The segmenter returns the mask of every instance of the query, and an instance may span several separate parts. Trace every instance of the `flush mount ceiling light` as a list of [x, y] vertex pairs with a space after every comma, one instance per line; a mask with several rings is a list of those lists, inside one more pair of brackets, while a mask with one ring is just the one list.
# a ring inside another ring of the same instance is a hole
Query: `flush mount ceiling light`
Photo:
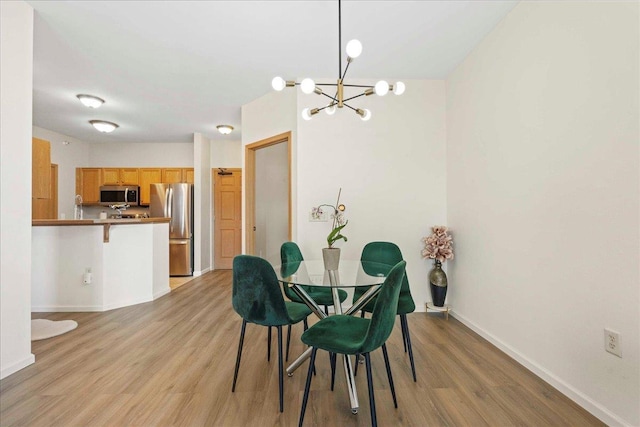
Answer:
[[232, 126], [228, 125], [219, 125], [216, 127], [221, 134], [226, 135], [230, 134], [234, 129]]
[[[325, 96], [330, 99], [329, 103], [323, 107], [310, 109], [306, 107], [302, 112], [302, 117], [306, 120], [310, 120], [312, 116], [323, 110], [329, 115], [334, 115], [336, 108], [342, 108], [346, 106], [358, 114], [363, 121], [368, 121], [371, 117], [371, 112], [367, 109], [356, 108], [348, 104], [347, 102], [360, 97], [375, 94], [379, 96], [384, 96], [390, 91], [397, 95], [401, 95], [405, 90], [405, 85], [401, 82], [390, 84], [384, 80], [378, 81], [374, 86], [349, 84], [344, 84], [344, 78], [351, 62], [362, 53], [362, 44], [356, 39], [349, 41], [346, 46], [347, 62], [345, 69], [342, 72], [341, 15], [341, 0], [338, 0], [338, 23], [339, 57], [338, 78], [337, 83], [315, 83], [312, 79], [308, 78], [303, 79], [300, 83], [292, 80], [285, 80], [281, 77], [275, 77], [272, 81], [272, 86], [274, 90], [281, 91], [286, 87], [291, 87], [300, 86], [303, 93], [307, 94], [314, 93]], [[345, 98], [344, 92], [344, 88], [365, 88], [364, 92], [357, 95]], [[333, 96], [325, 93], [317, 86], [331, 86], [336, 88]]]
[[96, 129], [101, 132], [105, 133], [109, 133], [113, 131], [120, 126], [115, 123], [109, 122], [108, 121], [96, 120], [90, 120], [89, 123], [93, 125], [95, 129]]
[[98, 97], [90, 95], [84, 94], [78, 94], [77, 97], [85, 106], [92, 108], [99, 108], [105, 101], [102, 99]]

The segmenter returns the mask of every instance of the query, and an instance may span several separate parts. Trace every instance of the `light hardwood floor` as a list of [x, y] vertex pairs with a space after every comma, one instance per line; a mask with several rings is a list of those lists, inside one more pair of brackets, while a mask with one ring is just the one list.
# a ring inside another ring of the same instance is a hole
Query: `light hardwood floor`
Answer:
[[[285, 413], [278, 412], [278, 374], [275, 333], [271, 363], [266, 360], [267, 328], [249, 324], [236, 392], [230, 393], [241, 322], [231, 307], [231, 271], [215, 271], [197, 278], [156, 301], [102, 313], [40, 313], [32, 317], [77, 320], [78, 329], [64, 335], [32, 343], [36, 363], [0, 381], [0, 426], [296, 426], [298, 421], [307, 363], [291, 377], [285, 377]], [[387, 343], [400, 407], [394, 409], [387, 383], [381, 351], [372, 354], [379, 426], [600, 426], [601, 422], [451, 317], [447, 321], [439, 314], [412, 313], [408, 316], [418, 376], [417, 384], [412, 381], [408, 357], [403, 351], [399, 323]], [[326, 353], [320, 351], [304, 426], [370, 426], [365, 370], [356, 377], [361, 406], [358, 415], [351, 414], [340, 367], [334, 392], [330, 392], [330, 369]], [[291, 360], [305, 348], [298, 339], [303, 327], [297, 324], [293, 330]]]

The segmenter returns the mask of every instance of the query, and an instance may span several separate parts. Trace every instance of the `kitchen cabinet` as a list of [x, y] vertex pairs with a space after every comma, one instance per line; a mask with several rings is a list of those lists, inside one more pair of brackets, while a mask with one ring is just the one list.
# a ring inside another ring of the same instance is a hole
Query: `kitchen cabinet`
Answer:
[[139, 185], [139, 169], [135, 168], [103, 168], [103, 174], [102, 185], [117, 185], [122, 186], [131, 185], [135, 186]]
[[162, 183], [179, 183], [183, 182], [183, 168], [162, 168]]
[[95, 205], [99, 204], [100, 198], [100, 187], [102, 184], [102, 168], [76, 168], [76, 194], [82, 196], [83, 204], [86, 205]]
[[48, 141], [36, 138], [32, 138], [32, 198], [39, 199], [51, 199], [51, 151], [50, 142]]
[[50, 190], [51, 198], [45, 199], [32, 198], [32, 219], [57, 219], [58, 215], [58, 164], [51, 164], [50, 172], [51, 182]]
[[162, 183], [162, 169], [158, 168], [140, 168], [139, 171], [140, 197], [140, 205], [150, 205], [150, 185], [154, 183]]
[[194, 169], [192, 168], [186, 168], [184, 169], [183, 170], [183, 176], [184, 182], [191, 184], [195, 183], [194, 182]]

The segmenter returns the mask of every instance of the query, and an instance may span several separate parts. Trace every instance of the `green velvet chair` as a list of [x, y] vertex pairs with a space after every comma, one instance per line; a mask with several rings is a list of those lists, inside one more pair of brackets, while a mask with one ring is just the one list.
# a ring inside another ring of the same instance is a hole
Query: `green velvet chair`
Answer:
[[375, 400], [372, 379], [370, 352], [382, 347], [387, 373], [395, 407], [397, 408], [397, 402], [385, 343], [392, 331], [396, 315], [399, 296], [405, 272], [406, 262], [401, 260], [389, 272], [376, 299], [372, 314], [371, 319], [342, 315], [330, 316], [321, 320], [302, 334], [302, 341], [312, 347], [311, 359], [306, 382], [299, 422], [299, 426], [302, 426], [307, 404], [317, 350], [322, 349], [332, 353], [350, 355], [364, 354], [366, 367], [372, 425], [377, 426]]
[[[371, 242], [364, 247], [361, 256], [361, 261], [369, 261], [383, 264], [390, 267], [375, 266], [377, 267], [370, 267], [371, 271], [367, 271], [366, 265], [365, 270], [368, 274], [375, 275], [379, 273], [385, 274], [391, 267], [403, 259], [402, 254], [398, 246], [390, 242]], [[401, 328], [405, 353], [408, 351], [414, 382], [417, 381], [416, 372], [407, 318], [407, 314], [415, 311], [415, 304], [411, 294], [408, 280], [405, 274], [400, 293], [397, 314], [400, 318]], [[355, 288], [353, 300], [354, 302], [370, 288], [367, 286]], [[375, 302], [375, 298], [364, 306], [361, 313], [363, 317], [365, 312], [372, 313]], [[387, 271], [377, 270], [381, 267]]]
[[[331, 289], [315, 286], [301, 286], [308, 295], [320, 306], [324, 306], [326, 315], [328, 313], [328, 307], [334, 305]], [[295, 242], [286, 242], [281, 245], [281, 260], [282, 264], [286, 264], [304, 260], [301, 252], [298, 246]], [[284, 290], [285, 294], [291, 301], [296, 302], [303, 303], [299, 296], [289, 287], [285, 285]], [[343, 302], [347, 297], [347, 292], [341, 289], [338, 292], [340, 301]]]
[[311, 312], [307, 305], [285, 301], [281, 291], [280, 285], [272, 266], [264, 259], [248, 255], [239, 255], [233, 259], [233, 274], [232, 303], [234, 310], [243, 318], [233, 381], [232, 392], [234, 392], [236, 384], [247, 322], [269, 327], [276, 326], [278, 334], [279, 395], [280, 403], [280, 412], [283, 412], [283, 368], [282, 345], [282, 326], [295, 324], [305, 319]]

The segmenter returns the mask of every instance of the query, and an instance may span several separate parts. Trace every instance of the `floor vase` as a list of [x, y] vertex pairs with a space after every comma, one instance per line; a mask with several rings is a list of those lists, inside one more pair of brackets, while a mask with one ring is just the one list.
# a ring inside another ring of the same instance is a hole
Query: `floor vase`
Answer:
[[435, 306], [440, 307], [444, 306], [447, 290], [448, 285], [446, 273], [442, 269], [441, 262], [436, 260], [433, 268], [429, 274], [429, 278], [432, 301]]

